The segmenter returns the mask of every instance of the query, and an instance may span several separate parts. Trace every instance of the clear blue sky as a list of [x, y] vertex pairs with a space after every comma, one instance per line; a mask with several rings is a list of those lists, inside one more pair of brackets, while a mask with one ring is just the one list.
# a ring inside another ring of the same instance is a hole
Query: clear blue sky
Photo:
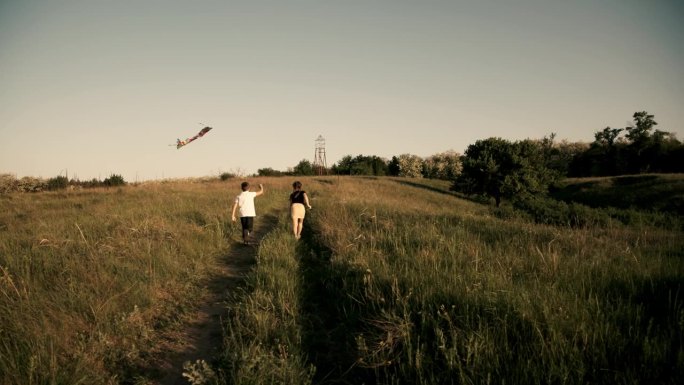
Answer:
[[[625, 127], [636, 110], [654, 114], [659, 128], [684, 137], [684, 2], [676, 0], [472, 1], [335, 1], [13, 0], [0, 0], [0, 173], [47, 177], [68, 174], [83, 180], [121, 174], [127, 181], [215, 175], [221, 172], [255, 173], [258, 168], [288, 169], [303, 159], [313, 160], [316, 136], [325, 136], [328, 165], [348, 154], [389, 157], [405, 153], [427, 156], [448, 150], [462, 152], [476, 140], [495, 136], [513, 140], [542, 137], [554, 131], [559, 139], [592, 142], [594, 133], [607, 126]], [[178, 151], [168, 145], [199, 132], [203, 122], [215, 130]]]

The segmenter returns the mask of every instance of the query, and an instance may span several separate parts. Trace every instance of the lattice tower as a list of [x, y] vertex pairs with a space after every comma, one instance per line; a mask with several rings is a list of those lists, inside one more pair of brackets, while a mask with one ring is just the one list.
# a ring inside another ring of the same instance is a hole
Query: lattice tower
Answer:
[[320, 134], [315, 141], [315, 152], [313, 165], [314, 171], [317, 175], [323, 175], [327, 173], [327, 166], [325, 144], [325, 140]]

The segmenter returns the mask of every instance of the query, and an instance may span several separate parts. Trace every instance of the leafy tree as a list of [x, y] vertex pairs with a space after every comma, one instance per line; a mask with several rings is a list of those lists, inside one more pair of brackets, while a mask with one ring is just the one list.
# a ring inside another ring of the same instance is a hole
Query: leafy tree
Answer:
[[572, 171], [572, 169], [575, 159], [589, 148], [589, 143], [583, 142], [568, 142], [567, 140], [563, 140], [553, 144], [553, 148], [547, 160], [547, 166], [558, 173], [563, 176], [568, 176]]
[[109, 187], [125, 185], [125, 181], [123, 177], [120, 175], [116, 174], [112, 174], [110, 177], [106, 178], [103, 182], [104, 185]]
[[416, 155], [408, 154], [402, 154], [397, 157], [398, 171], [398, 176], [402, 177], [417, 178], [422, 178], [423, 159]]
[[449, 151], [441, 153], [434, 154], [423, 161], [423, 176], [429, 178], [447, 180], [454, 180], [460, 173], [462, 168], [461, 155], [454, 151]]
[[634, 144], [639, 144], [647, 141], [651, 134], [650, 132], [657, 123], [654, 119], [654, 115], [651, 115], [644, 111], [633, 113], [634, 124], [632, 126], [625, 128], [626, 134], [626, 138]]
[[[624, 129], [607, 127], [600, 131], [595, 133], [595, 140], [586, 151], [576, 155], [571, 163], [568, 175], [576, 177], [587, 176], [609, 176], [650, 172], [684, 172], [684, 166], [682, 160], [682, 143], [678, 141], [673, 133], [653, 129], [658, 124], [654, 119], [654, 115], [649, 114], [644, 110], [633, 114], [634, 123]], [[624, 137], [619, 136], [624, 133]]]
[[353, 159], [351, 155], [344, 155], [341, 160], [332, 166], [332, 170], [335, 174], [342, 175], [351, 175], [353, 164]]
[[303, 159], [294, 167], [293, 171], [293, 175], [309, 176], [315, 174], [313, 166], [311, 162], [305, 159]]
[[460, 191], [469, 194], [483, 194], [494, 198], [498, 208], [503, 198], [512, 198], [518, 195], [525, 195], [546, 192], [550, 184], [556, 179], [558, 174], [546, 166], [547, 161], [543, 147], [538, 141], [528, 140], [513, 143], [500, 138], [491, 138], [484, 140], [480, 140], [469, 146], [463, 158], [463, 170], [452, 186], [452, 190]]
[[18, 186], [19, 184], [17, 179], [15, 175], [11, 174], [4, 173], [0, 175], [0, 194], [10, 193], [18, 190]]
[[400, 168], [399, 163], [399, 159], [397, 156], [393, 156], [389, 163], [388, 164], [388, 175], [391, 176], [399, 176]]
[[333, 173], [340, 175], [371, 175], [382, 176], [387, 175], [388, 171], [387, 161], [380, 157], [376, 156], [357, 155], [355, 158], [350, 155], [345, 155], [338, 163], [333, 165], [332, 168]]
[[372, 171], [372, 175], [379, 176], [384, 176], [388, 174], [388, 162], [383, 158], [374, 155], [365, 157], [365, 161], [369, 164]]
[[614, 146], [620, 134], [625, 129], [621, 128], [612, 128], [608, 126], [601, 131], [595, 133], [595, 142], [599, 145], [610, 147]]
[[50, 178], [47, 182], [47, 189], [49, 190], [53, 190], [66, 189], [69, 183], [69, 181], [67, 177], [63, 176], [58, 176], [56, 177]]
[[258, 169], [257, 172], [258, 176], [282, 176], [287, 174], [283, 172], [276, 170], [272, 168], [269, 167], [267, 168]]

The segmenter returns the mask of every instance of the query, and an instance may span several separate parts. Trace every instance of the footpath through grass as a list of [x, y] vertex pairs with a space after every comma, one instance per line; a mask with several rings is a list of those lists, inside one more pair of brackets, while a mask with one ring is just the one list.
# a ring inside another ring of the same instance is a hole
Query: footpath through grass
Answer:
[[684, 243], [681, 232], [658, 228], [615, 225], [577, 229], [539, 225], [513, 218], [502, 220], [491, 214], [490, 208], [460, 199], [448, 192], [448, 183], [382, 178], [331, 178], [305, 180], [305, 187], [314, 197], [314, 207], [306, 221], [305, 238], [297, 243], [290, 237], [285, 214], [280, 228], [259, 248], [259, 263], [229, 325], [226, 359], [233, 384], [293, 383], [439, 384], [510, 383], [676, 383], [684, 374], [684, 302], [681, 291], [684, 280]]
[[[294, 241], [287, 212], [291, 178], [260, 178], [268, 191], [257, 200], [257, 214], [274, 226], [254, 250], [257, 262], [241, 289], [228, 301], [229, 316], [225, 321], [225, 352], [212, 367], [194, 377], [194, 384], [318, 384], [645, 383], [675, 384], [684, 376], [684, 299], [684, 243], [681, 230], [611, 222], [606, 225], [575, 228], [535, 224], [508, 213], [504, 219], [489, 207], [463, 200], [448, 192], [448, 182], [387, 178], [313, 177], [301, 178], [315, 208], [307, 214], [303, 240]], [[0, 196], [0, 384], [151, 384], [162, 375], [154, 371], [164, 333], [178, 326], [181, 318], [204, 299], [204, 286], [230, 247], [239, 247], [239, 226], [229, 221], [229, 211], [240, 181], [149, 185], [105, 190]]]
[[[230, 211], [234, 197], [239, 191], [239, 179], [225, 182], [194, 183], [168, 182], [108, 189], [32, 194], [0, 195], [0, 383], [8, 385], [45, 384], [150, 384], [165, 374], [157, 371], [158, 359], [168, 345], [167, 335], [181, 326], [181, 319], [204, 300], [208, 283], [230, 247], [236, 247], [240, 238], [239, 226], [230, 222]], [[257, 204], [262, 216], [285, 208], [282, 193], [267, 190], [266, 198]], [[255, 184], [262, 180], [269, 189], [269, 179], [254, 179]]]

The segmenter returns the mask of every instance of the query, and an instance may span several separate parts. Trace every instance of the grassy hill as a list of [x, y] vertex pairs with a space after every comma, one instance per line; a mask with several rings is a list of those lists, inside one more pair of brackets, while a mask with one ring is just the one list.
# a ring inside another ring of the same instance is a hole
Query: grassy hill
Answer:
[[684, 174], [645, 174], [640, 175], [612, 177], [567, 179], [558, 184], [551, 195], [555, 198], [568, 202], [577, 202], [593, 207], [612, 207], [624, 209], [633, 209], [666, 212], [684, 216]]
[[[315, 177], [301, 178], [315, 208], [307, 213], [303, 238], [297, 242], [291, 234], [287, 208], [290, 178], [256, 178], [250, 181], [265, 183], [266, 194], [257, 199], [257, 226], [268, 220], [272, 227], [254, 251], [257, 259], [243, 286], [227, 302], [230, 316], [225, 321], [224, 352], [214, 363], [205, 383], [260, 384], [356, 383], [377, 384], [526, 383], [676, 383], [684, 374], [684, 236], [678, 229], [620, 224], [574, 228], [536, 224], [518, 217], [499, 218], [487, 207], [450, 194], [447, 182], [393, 178]], [[154, 184], [106, 190], [0, 195], [0, 384], [54, 383], [59, 384], [153, 384], [160, 375], [153, 367], [159, 344], [187, 312], [202, 301], [205, 283], [232, 248], [241, 247], [239, 231], [229, 220], [229, 210], [240, 181]]]

